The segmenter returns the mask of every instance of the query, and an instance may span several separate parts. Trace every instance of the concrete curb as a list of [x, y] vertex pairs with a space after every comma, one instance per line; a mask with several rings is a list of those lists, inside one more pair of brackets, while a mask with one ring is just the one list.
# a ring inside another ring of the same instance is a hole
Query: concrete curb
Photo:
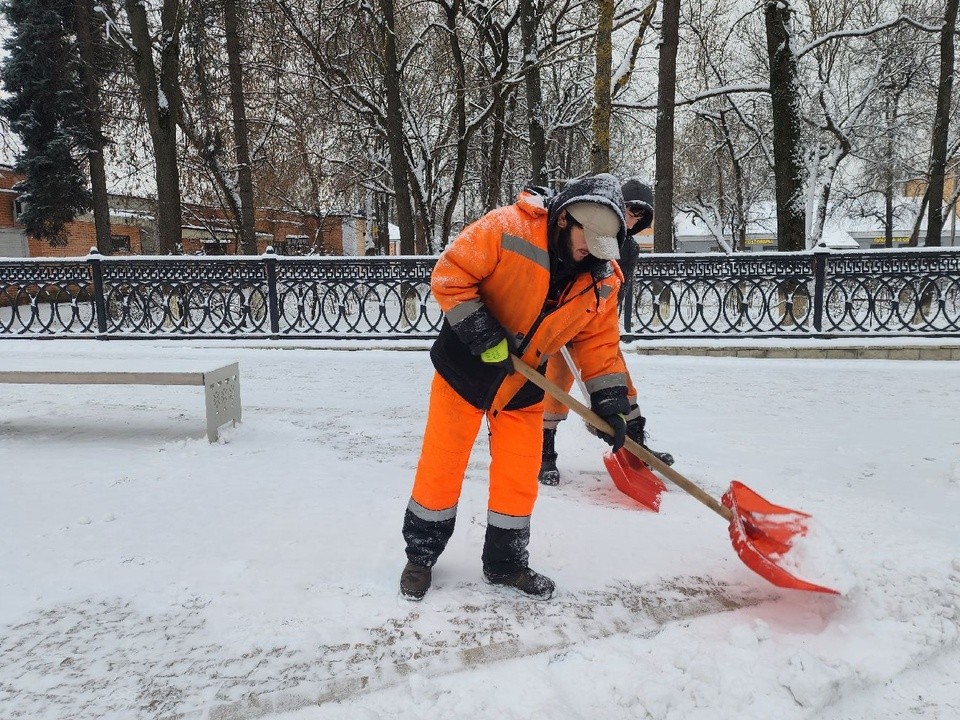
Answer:
[[826, 347], [783, 347], [711, 346], [646, 347], [633, 344], [624, 346], [624, 351], [641, 355], [691, 356], [766, 358], [821, 359], [860, 359], [960, 361], [960, 346], [947, 345], [907, 346], [880, 346], [876, 345], [862, 346]]
[[[716, 340], [664, 340], [635, 338], [621, 342], [623, 352], [641, 355], [808, 359], [856, 359], [960, 361], [960, 339], [946, 338], [910, 338], [851, 340], [812, 338], [808, 339]], [[270, 340], [237, 339], [229, 341], [232, 347], [281, 349], [356, 351], [367, 350], [410, 351], [429, 351], [433, 340], [316, 340], [292, 339]], [[191, 347], [225, 348], [222, 338], [207, 343], [199, 342]], [[183, 347], [180, 342], [163, 347]]]

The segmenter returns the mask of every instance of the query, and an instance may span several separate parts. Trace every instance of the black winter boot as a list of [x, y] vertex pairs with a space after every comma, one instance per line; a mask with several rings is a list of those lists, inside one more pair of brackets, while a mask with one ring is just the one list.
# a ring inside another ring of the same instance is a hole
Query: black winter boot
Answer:
[[541, 484], [549, 486], [558, 486], [560, 478], [556, 462], [558, 455], [555, 449], [555, 443], [556, 429], [550, 429], [544, 428], [543, 433], [543, 442], [541, 466], [538, 478]]
[[408, 561], [401, 575], [400, 582], [400, 592], [403, 597], [410, 600], [417, 601], [421, 600], [425, 595], [430, 586], [432, 577], [432, 568], [419, 565]]
[[494, 525], [488, 521], [482, 558], [484, 579], [489, 584], [513, 588], [534, 599], [547, 600], [552, 596], [555, 587], [552, 580], [531, 570], [528, 565], [529, 555], [526, 548], [529, 543], [530, 533], [529, 526], [505, 528]]
[[421, 600], [431, 585], [432, 573], [431, 569], [444, 549], [454, 530], [456, 515], [456, 506], [444, 511], [431, 511], [421, 506], [411, 498], [405, 513], [402, 532], [406, 543], [406, 553], [408, 561], [402, 572], [400, 582], [400, 592], [403, 597], [412, 600]]
[[657, 457], [660, 461], [669, 466], [672, 466], [674, 463], [674, 458], [671, 453], [665, 452], [661, 452], [653, 450], [649, 448], [644, 445], [645, 448], [653, 455]]
[[627, 417], [627, 436], [642, 446], [666, 465], [671, 466], [674, 464], [674, 459], [671, 453], [655, 451], [648, 447], [646, 443], [647, 435], [645, 430], [646, 418], [639, 413], [639, 410], [635, 404], [631, 409], [631, 413]]
[[484, 572], [484, 579], [490, 584], [513, 588], [525, 595], [537, 600], [549, 600], [553, 595], [555, 588], [555, 583], [549, 578], [534, 571], [527, 566], [513, 573], [504, 575], [492, 575]]

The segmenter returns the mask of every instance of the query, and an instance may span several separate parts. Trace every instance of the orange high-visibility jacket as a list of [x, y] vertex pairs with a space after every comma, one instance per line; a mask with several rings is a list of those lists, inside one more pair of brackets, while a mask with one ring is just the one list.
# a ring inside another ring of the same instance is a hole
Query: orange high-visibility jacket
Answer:
[[462, 340], [463, 330], [487, 310], [502, 327], [521, 359], [535, 367], [541, 366], [548, 357], [570, 342], [579, 362], [588, 391], [626, 396], [626, 369], [619, 351], [620, 338], [616, 298], [623, 278], [616, 264], [599, 260], [590, 271], [572, 277], [553, 308], [545, 308], [551, 277], [551, 265], [548, 247], [548, 213], [540, 196], [524, 191], [515, 204], [494, 210], [466, 228], [442, 253], [432, 274], [432, 293], [445, 314], [445, 323], [431, 353], [437, 371], [458, 393], [476, 407], [493, 411], [533, 405], [544, 397], [531, 383], [518, 394], [526, 381], [518, 372], [505, 377], [505, 371], [485, 364]]

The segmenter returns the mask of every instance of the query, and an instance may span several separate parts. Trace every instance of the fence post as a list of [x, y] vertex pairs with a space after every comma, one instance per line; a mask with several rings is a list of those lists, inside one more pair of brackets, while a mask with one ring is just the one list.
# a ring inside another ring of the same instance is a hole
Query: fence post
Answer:
[[277, 285], [277, 264], [278, 260], [272, 246], [266, 246], [263, 257], [266, 268], [268, 291], [268, 309], [271, 334], [275, 335], [279, 334], [279, 305]]
[[816, 332], [822, 332], [826, 276], [826, 268], [827, 260], [831, 252], [825, 245], [821, 243], [814, 250], [813, 257], [814, 297], [813, 320], [813, 325]]
[[98, 332], [99, 336], [105, 334], [107, 330], [107, 313], [102, 271], [101, 257], [96, 247], [91, 247], [87, 257], [87, 261], [90, 265], [94, 288], [94, 306]]

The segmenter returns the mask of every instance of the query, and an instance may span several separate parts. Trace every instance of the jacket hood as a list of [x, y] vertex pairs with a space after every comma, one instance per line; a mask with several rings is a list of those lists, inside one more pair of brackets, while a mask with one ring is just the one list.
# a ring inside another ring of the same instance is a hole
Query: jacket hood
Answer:
[[621, 249], [627, 236], [623, 207], [623, 199], [619, 182], [613, 175], [606, 173], [585, 177], [572, 181], [561, 191], [547, 199], [548, 221], [548, 231], [553, 238], [560, 211], [575, 203], [590, 202], [602, 205], [612, 210], [618, 219], [619, 227], [617, 235], [617, 244]]

